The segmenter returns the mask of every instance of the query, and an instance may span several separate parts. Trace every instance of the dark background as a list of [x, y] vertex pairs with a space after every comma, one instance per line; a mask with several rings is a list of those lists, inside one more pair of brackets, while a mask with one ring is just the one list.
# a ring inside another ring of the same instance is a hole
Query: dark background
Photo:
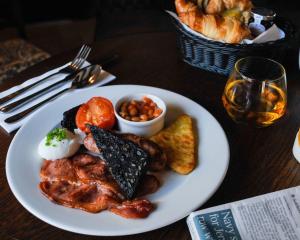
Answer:
[[[23, 38], [51, 55], [54, 55], [80, 46], [84, 43], [90, 44], [95, 41], [112, 37], [146, 32], [173, 31], [174, 27], [171, 22], [164, 9], [174, 10], [174, 0], [95, 0], [75, 1], [53, 0], [49, 1], [45, 0], [40, 1], [24, 0], [0, 0], [0, 42], [6, 40], [14, 38]], [[253, 5], [266, 7], [275, 10], [278, 16], [284, 17], [290, 20], [298, 29], [300, 26], [300, 8], [297, 0], [253, 0]]]
[[[174, 0], [97, 0], [75, 1], [62, 1], [56, 0], [48, 1], [46, 0], [42, 1], [8, 0], [0, 0], [0, 23], [13, 24], [18, 17], [26, 23], [64, 19], [83, 19], [103, 15], [120, 14], [124, 12], [139, 12], [147, 10], [171, 9], [174, 8]], [[298, 6], [297, 1], [293, 0], [254, 0], [253, 2], [255, 6], [262, 6], [273, 9], [280, 15], [282, 14], [288, 16], [300, 10]]]
[[[134, 8], [146, 9], [158, 9], [163, 7], [172, 8], [174, 4], [174, 0], [96, 0], [74, 1], [64, 1], [54, 0], [50, 1], [44, 0], [44, 1], [0, 0], [0, 18], [9, 18], [12, 12], [7, 11], [15, 6], [20, 5], [23, 11], [25, 20], [29, 22], [36, 21], [50, 20], [64, 18], [83, 18], [94, 14], [94, 7], [98, 5], [107, 8], [127, 8], [127, 10]], [[288, 9], [293, 11], [299, 8], [297, 1], [293, 0], [252, 0], [253, 4], [256, 6], [262, 6], [274, 9], [278, 11]]]

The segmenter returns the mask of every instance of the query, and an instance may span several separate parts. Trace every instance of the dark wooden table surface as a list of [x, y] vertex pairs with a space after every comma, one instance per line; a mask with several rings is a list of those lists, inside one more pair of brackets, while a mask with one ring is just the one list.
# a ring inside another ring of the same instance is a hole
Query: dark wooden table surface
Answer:
[[[118, 53], [120, 57], [119, 61], [107, 69], [118, 77], [112, 84], [137, 84], [154, 86], [170, 90], [188, 97], [200, 104], [213, 114], [225, 130], [229, 141], [231, 154], [230, 159], [230, 165], [225, 180], [213, 196], [202, 208], [213, 206], [299, 185], [300, 181], [300, 166], [293, 157], [292, 148], [296, 132], [300, 124], [300, 74], [296, 66], [296, 58], [289, 57], [287, 66], [288, 88], [288, 111], [285, 117], [275, 125], [267, 128], [259, 129], [236, 124], [227, 115], [221, 102], [221, 97], [226, 81], [226, 77], [194, 68], [182, 62], [176, 47], [175, 34], [171, 32], [155, 33], [139, 34], [103, 40], [94, 44], [92, 53], [89, 60], [94, 63], [100, 62], [102, 57], [111, 53]], [[5, 174], [5, 161], [8, 148], [13, 136], [7, 134], [1, 128], [0, 136], [0, 239], [29, 239], [33, 240], [42, 239], [129, 239], [156, 239], [190, 239], [190, 235], [184, 219], [166, 227], [142, 234], [120, 237], [94, 237], [71, 233], [54, 227], [38, 219], [24, 209], [10, 191]], [[0, 91], [66, 62], [73, 57], [77, 49], [54, 57], [33, 67], [19, 75], [14, 79], [0, 86]]]

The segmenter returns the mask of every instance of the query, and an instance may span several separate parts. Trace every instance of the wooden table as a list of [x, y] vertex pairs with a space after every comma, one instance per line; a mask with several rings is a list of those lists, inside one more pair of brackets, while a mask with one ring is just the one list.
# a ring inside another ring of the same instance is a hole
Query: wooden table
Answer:
[[[182, 62], [176, 47], [175, 34], [171, 32], [132, 35], [103, 40], [94, 44], [90, 61], [97, 64], [102, 57], [111, 53], [118, 53], [120, 57], [119, 62], [107, 69], [118, 77], [112, 84], [140, 84], [158, 87], [170, 90], [189, 97], [200, 104], [213, 114], [223, 127], [229, 140], [231, 153], [230, 164], [226, 177], [219, 189], [213, 196], [202, 208], [213, 206], [299, 185], [300, 181], [300, 166], [293, 157], [292, 148], [296, 132], [300, 123], [300, 74], [295, 65], [297, 61], [289, 56], [288, 81], [288, 112], [284, 118], [275, 125], [267, 128], [258, 129], [236, 124], [230, 119], [225, 111], [221, 102], [221, 97], [226, 81], [226, 77], [194, 68]], [[190, 239], [190, 235], [184, 219], [166, 227], [142, 234], [114, 238], [106, 237], [93, 237], [76, 234], [61, 230], [41, 221], [26, 211], [13, 195], [9, 188], [5, 175], [5, 161], [8, 148], [13, 136], [10, 136], [0, 129], [0, 185], [0, 239], [56, 239], [138, 239], [142, 240], [149, 239]], [[59, 55], [37, 65], [24, 72], [11, 81], [0, 86], [0, 91], [66, 62], [74, 56], [76, 50]]]

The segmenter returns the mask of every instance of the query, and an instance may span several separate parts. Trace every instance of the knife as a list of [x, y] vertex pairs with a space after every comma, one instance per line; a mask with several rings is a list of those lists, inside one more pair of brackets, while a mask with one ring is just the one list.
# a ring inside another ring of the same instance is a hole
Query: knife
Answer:
[[[45, 92], [47, 92], [54, 89], [54, 87], [61, 85], [61, 84], [70, 80], [74, 78], [77, 74], [79, 72], [84, 69], [85, 69], [91, 65], [89, 65], [67, 76], [61, 80], [55, 83], [32, 94], [21, 99], [4, 106], [0, 108], [0, 112], [2, 112], [4, 113], [12, 111], [19, 108], [30, 101], [32, 99], [40, 95]], [[102, 68], [107, 66], [118, 59], [118, 55], [114, 54], [114, 55], [104, 59], [100, 65]]]

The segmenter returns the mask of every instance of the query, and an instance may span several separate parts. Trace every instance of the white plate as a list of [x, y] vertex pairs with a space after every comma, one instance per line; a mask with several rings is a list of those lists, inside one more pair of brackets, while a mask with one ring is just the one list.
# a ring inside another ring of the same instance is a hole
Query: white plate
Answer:
[[[173, 92], [151, 87], [132, 85], [117, 85], [91, 89], [68, 95], [55, 101], [39, 111], [18, 131], [9, 148], [6, 161], [6, 171], [8, 182], [12, 191], [20, 203], [35, 216], [52, 225], [70, 231], [90, 235], [109, 236], [135, 234], [150, 231], [168, 225], [187, 216], [190, 212], [198, 208], [210, 198], [220, 185], [226, 173], [229, 161], [229, 148], [227, 139], [222, 128], [213, 116], [206, 110], [198, 104], [187, 98]], [[54, 204], [42, 195], [38, 187], [40, 181], [39, 173], [42, 160], [37, 153], [38, 142], [61, 121], [63, 112], [86, 101], [94, 96], [102, 96], [108, 98], [114, 103], [124, 95], [140, 92], [147, 93], [159, 96], [167, 105], [167, 122], [171, 122], [181, 113], [189, 114], [193, 118], [198, 139], [198, 165], [193, 172], [185, 176], [179, 175], [167, 170], [161, 179], [162, 185], [156, 193], [149, 195], [148, 199], [155, 203], [157, 207], [148, 218], [135, 220], [125, 219], [107, 211], [96, 214], [89, 213], [79, 210], [69, 208]]]

